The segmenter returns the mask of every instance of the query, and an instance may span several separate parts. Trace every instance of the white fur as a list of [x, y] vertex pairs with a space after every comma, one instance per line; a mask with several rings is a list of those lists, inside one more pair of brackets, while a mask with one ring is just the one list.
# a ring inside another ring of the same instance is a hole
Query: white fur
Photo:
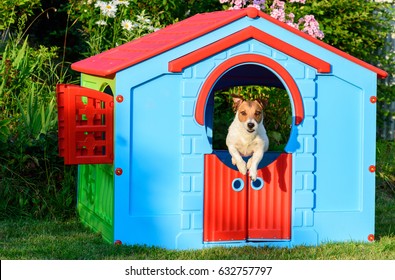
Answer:
[[[229, 128], [226, 140], [226, 144], [232, 157], [232, 163], [237, 166], [238, 170], [244, 175], [246, 175], [248, 169], [250, 178], [255, 181], [257, 177], [257, 166], [263, 157], [264, 153], [268, 150], [269, 142], [266, 132], [266, 130], [262, 122], [257, 123], [255, 119], [251, 118], [248, 121], [241, 123], [237, 115], [240, 112], [237, 112], [235, 117]], [[255, 124], [254, 128], [255, 128], [254, 132], [248, 132], [247, 122], [251, 122]], [[246, 164], [242, 157], [243, 156], [249, 156], [252, 155]]]

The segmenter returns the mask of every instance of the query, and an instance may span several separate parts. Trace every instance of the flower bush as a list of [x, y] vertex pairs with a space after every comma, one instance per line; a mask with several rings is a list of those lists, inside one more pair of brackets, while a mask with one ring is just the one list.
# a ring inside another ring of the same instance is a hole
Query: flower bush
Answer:
[[[320, 29], [318, 21], [315, 19], [314, 15], [305, 15], [301, 17], [296, 21], [295, 20], [296, 17], [293, 11], [296, 11], [295, 6], [292, 12], [287, 12], [287, 6], [285, 1], [274, 0], [269, 3], [269, 1], [263, 0], [219, 0], [221, 4], [224, 4], [224, 8], [233, 9], [239, 9], [247, 7], [253, 7], [259, 10], [266, 11], [271, 16], [276, 19], [289, 25], [296, 29], [298, 29], [307, 34], [315, 38], [322, 39], [324, 38], [324, 33]], [[299, 6], [305, 4], [306, 0], [289, 0], [288, 2]]]
[[78, 1], [70, 5], [70, 14], [79, 24], [85, 40], [88, 46], [87, 52], [84, 56], [91, 56], [97, 54], [126, 42], [130, 41], [141, 36], [158, 30], [161, 26], [158, 18], [152, 18], [143, 10], [136, 12], [131, 0], [120, 0], [102, 1], [88, 0], [86, 1]]

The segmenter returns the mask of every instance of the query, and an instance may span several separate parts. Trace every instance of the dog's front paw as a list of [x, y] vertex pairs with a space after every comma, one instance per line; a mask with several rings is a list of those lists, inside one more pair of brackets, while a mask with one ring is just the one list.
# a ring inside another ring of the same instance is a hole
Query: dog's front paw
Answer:
[[242, 160], [238, 162], [236, 162], [236, 165], [240, 173], [242, 173], [244, 175], [248, 174], [247, 173], [247, 168], [246, 163]]
[[255, 181], [257, 178], [257, 170], [255, 169], [249, 169], [249, 176], [252, 181]]
[[248, 159], [250, 160], [247, 161], [247, 169], [249, 170], [251, 168], [252, 162], [252, 157]]
[[237, 165], [237, 162], [233, 156], [231, 159], [231, 161], [233, 165]]

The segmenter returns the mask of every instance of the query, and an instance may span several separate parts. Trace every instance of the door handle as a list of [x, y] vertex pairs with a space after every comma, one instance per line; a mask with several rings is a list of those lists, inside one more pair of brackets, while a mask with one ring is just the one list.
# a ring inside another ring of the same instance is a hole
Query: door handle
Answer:
[[235, 178], [232, 182], [232, 189], [237, 192], [239, 192], [243, 190], [245, 183], [244, 185], [244, 180], [243, 180], [240, 178]]
[[264, 182], [262, 178], [258, 177], [257, 178], [255, 181], [250, 180], [250, 184], [252, 189], [257, 191], [262, 189], [264, 186]]

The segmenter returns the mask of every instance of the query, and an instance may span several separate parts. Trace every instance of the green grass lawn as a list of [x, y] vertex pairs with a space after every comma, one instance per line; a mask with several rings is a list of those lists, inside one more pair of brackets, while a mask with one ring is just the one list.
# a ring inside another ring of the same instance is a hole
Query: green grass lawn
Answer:
[[183, 251], [167, 250], [155, 247], [114, 245], [106, 243], [99, 234], [93, 233], [82, 225], [75, 219], [64, 222], [59, 221], [13, 220], [0, 221], [0, 259], [55, 259], [68, 260], [85, 259], [90, 260], [105, 259], [124, 259], [128, 260], [141, 259], [167, 260], [172, 259], [192, 260], [222, 259], [220, 260], [235, 259], [300, 260], [356, 260], [395, 260], [395, 199], [394, 194], [387, 190], [378, 189], [377, 193], [376, 228], [376, 241], [372, 243], [330, 243], [315, 247], [306, 247], [302, 246], [290, 249], [284, 248], [252, 247], [248, 246], [231, 248], [220, 247], [200, 250], [187, 250]]

